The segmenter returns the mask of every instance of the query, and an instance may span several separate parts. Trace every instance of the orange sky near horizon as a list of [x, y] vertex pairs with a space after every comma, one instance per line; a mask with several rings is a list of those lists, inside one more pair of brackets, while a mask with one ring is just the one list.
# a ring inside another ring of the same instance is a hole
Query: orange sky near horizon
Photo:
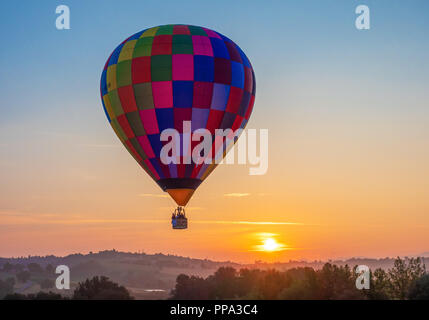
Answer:
[[[289, 137], [284, 148], [277, 148], [281, 138], [273, 124], [270, 133], [270, 160], [268, 173], [263, 176], [250, 176], [246, 165], [220, 165], [197, 191], [188, 206], [189, 230], [171, 230], [169, 218], [175, 205], [138, 166], [112, 134], [106, 133], [109, 144], [88, 144], [78, 141], [84, 137], [42, 134], [38, 146], [52, 145], [42, 152], [42, 159], [34, 158], [31, 167], [9, 162], [9, 171], [4, 173], [4, 181], [9, 187], [2, 192], [2, 201], [17, 205], [0, 211], [0, 253], [2, 257], [51, 254], [60, 255], [109, 249], [171, 254], [218, 260], [229, 260], [248, 263], [258, 260], [271, 261], [286, 261], [290, 259], [319, 260], [354, 257], [379, 257], [420, 254], [429, 251], [429, 219], [426, 213], [429, 206], [429, 191], [425, 187], [429, 177], [424, 161], [415, 155], [419, 152], [428, 160], [427, 150], [417, 150], [422, 145], [402, 145], [401, 135], [413, 135], [423, 128], [416, 125], [415, 132], [399, 133], [382, 144], [380, 140], [386, 138], [380, 130], [381, 121], [373, 126], [365, 125], [379, 136], [369, 140], [370, 132], [363, 133], [369, 139], [346, 141], [357, 134], [354, 127], [342, 128], [342, 135], [332, 135], [332, 126], [317, 130], [315, 123], [304, 114], [301, 119], [289, 120], [290, 124], [283, 134]], [[270, 252], [256, 251], [254, 247], [263, 244], [262, 233], [269, 233], [285, 250]], [[67, 150], [62, 150], [59, 141], [70, 140]], [[52, 155], [55, 151], [55, 160], [46, 165]], [[13, 152], [19, 152], [20, 148], [16, 146]], [[262, 118], [256, 111], [254, 116]]]
[[[72, 30], [55, 30], [55, 6], [47, 2], [34, 2], [27, 12], [13, 2], [5, 2], [2, 38], [8, 49], [1, 51], [0, 156], [0, 257], [81, 253], [103, 250], [139, 251], [251, 263], [255, 261], [322, 260], [355, 257], [381, 258], [429, 253], [429, 81], [428, 2], [371, 2], [371, 30], [357, 30], [354, 25], [356, 0], [327, 5], [319, 1], [234, 2], [226, 1], [215, 6], [205, 1], [168, 2], [134, 1], [128, 5], [117, 1], [101, 6], [97, 2], [83, 1], [73, 4]], [[269, 168], [264, 176], [249, 176], [249, 165], [220, 165], [199, 187], [188, 205], [189, 230], [171, 230], [170, 219], [174, 204], [138, 165], [116, 137], [103, 112], [99, 89], [101, 71], [110, 52], [126, 37], [144, 28], [176, 21], [209, 27], [226, 35], [238, 43], [252, 62], [257, 84], [255, 105], [247, 128], [269, 129]], [[282, 250], [260, 251], [267, 237], [276, 241]]]

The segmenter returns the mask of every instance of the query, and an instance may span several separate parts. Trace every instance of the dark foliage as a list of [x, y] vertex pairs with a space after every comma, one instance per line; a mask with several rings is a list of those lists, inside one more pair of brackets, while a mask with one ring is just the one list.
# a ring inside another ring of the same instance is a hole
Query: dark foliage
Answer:
[[295, 300], [299, 299], [312, 300], [331, 300], [338, 299], [345, 300], [368, 299], [407, 299], [428, 299], [429, 293], [429, 276], [425, 274], [425, 266], [419, 258], [403, 259], [397, 258], [393, 268], [386, 271], [377, 268], [371, 275], [370, 290], [357, 290], [356, 285], [357, 276], [355, 268], [351, 269], [348, 265], [342, 266], [327, 263], [319, 270], [307, 267], [294, 268], [284, 271], [273, 270], [243, 269], [238, 271], [231, 267], [221, 267], [212, 275], [205, 279], [200, 277], [190, 276], [182, 274], [177, 277], [175, 288], [171, 292], [170, 299], [198, 300], [205, 299], [267, 299], [271, 300], [280, 299]]
[[18, 281], [23, 283], [27, 282], [30, 278], [31, 277], [31, 273], [29, 271], [23, 270], [25, 271], [21, 271], [16, 274], [16, 277]]
[[75, 290], [72, 299], [79, 300], [129, 300], [133, 299], [133, 298], [125, 287], [111, 281], [106, 277], [102, 276], [100, 277], [96, 276], [91, 279], [88, 279], [83, 282], [79, 283], [77, 288]]
[[11, 294], [8, 295], [4, 297], [4, 300], [62, 300], [66, 299], [59, 294], [49, 291], [51, 292], [44, 292], [40, 292], [35, 294], [28, 294], [26, 295], [17, 293]]
[[[111, 281], [106, 277], [103, 276], [99, 277], [98, 276], [91, 279], [88, 279], [78, 285], [73, 294], [72, 299], [81, 300], [129, 300], [133, 299], [126, 288]], [[45, 292], [41, 291], [36, 294], [26, 294], [12, 293], [13, 284], [9, 282], [12, 286], [12, 288], [8, 287], [8, 291], [4, 297], [5, 300], [65, 300], [70, 298], [64, 297], [60, 294], [49, 291], [50, 292]], [[45, 282], [45, 286], [53, 285], [50, 279], [43, 280], [41, 286]], [[0, 290], [2, 283], [0, 279]]]
[[56, 282], [52, 279], [45, 279], [40, 282], [40, 285], [43, 290], [44, 289], [50, 289], [54, 287], [55, 283]]
[[5, 280], [1, 280], [0, 278], [0, 299], [9, 294], [13, 292], [13, 290], [15, 283], [15, 279], [13, 278], [9, 278]]
[[415, 300], [429, 300], [429, 274], [426, 274], [420, 278], [415, 281], [414, 282], [411, 286], [408, 295], [408, 299]]
[[33, 273], [40, 274], [44, 272], [44, 269], [37, 263], [29, 263], [27, 266], [28, 271], [31, 273]]

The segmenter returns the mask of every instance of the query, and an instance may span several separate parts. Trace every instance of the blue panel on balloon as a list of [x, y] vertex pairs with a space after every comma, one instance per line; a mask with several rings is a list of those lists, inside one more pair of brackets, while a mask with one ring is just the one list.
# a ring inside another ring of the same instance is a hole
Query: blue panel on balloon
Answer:
[[196, 81], [200, 81], [213, 82], [214, 80], [214, 61], [213, 57], [206, 56], [200, 55], [195, 55], [194, 58], [194, 80]]
[[242, 89], [244, 88], [244, 68], [242, 63], [231, 61], [232, 77], [231, 85]]
[[173, 105], [174, 107], [183, 108], [191, 108], [193, 103], [193, 81], [173, 81]]
[[110, 58], [108, 64], [109, 66], [117, 63], [119, 56], [123, 46], [124, 46], [124, 43], [122, 43], [115, 49]]
[[157, 108], [159, 109], [155, 109], [157, 121], [158, 123], [158, 127], [160, 131], [161, 132], [166, 129], [174, 128], [174, 117], [173, 108]]
[[159, 163], [159, 159], [157, 158], [151, 158], [153, 159], [149, 159], [151, 163], [160, 177], [161, 178], [165, 178], [165, 176], [163, 170], [162, 170], [160, 165]]
[[142, 34], [145, 30], [141, 31], [135, 34], [128, 39], [129, 42], [131, 40], [135, 40], [139, 39]]
[[221, 39], [214, 38], [210, 38], [210, 40], [212, 45], [213, 53], [215, 57], [219, 57], [223, 58], [230, 59], [229, 53], [225, 44]]

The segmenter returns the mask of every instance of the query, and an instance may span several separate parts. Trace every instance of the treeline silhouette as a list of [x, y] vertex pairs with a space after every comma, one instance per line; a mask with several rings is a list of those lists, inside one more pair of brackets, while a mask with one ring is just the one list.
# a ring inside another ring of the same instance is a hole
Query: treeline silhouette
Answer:
[[48, 292], [41, 292], [34, 294], [21, 294], [17, 293], [7, 294], [4, 298], [4, 300], [77, 300], [130, 300], [134, 299], [126, 288], [115, 283], [109, 280], [109, 278], [102, 276], [96, 276], [90, 279], [80, 282], [74, 291], [71, 298], [62, 296], [61, 294], [50, 291]]
[[328, 263], [318, 270], [308, 267], [300, 267], [282, 271], [275, 270], [243, 269], [237, 270], [231, 267], [221, 267], [212, 275], [206, 278], [182, 274], [177, 277], [175, 287], [172, 291], [170, 299], [177, 300], [246, 299], [260, 299], [315, 300], [338, 299], [429, 299], [429, 276], [426, 272], [425, 266], [420, 258], [402, 259], [398, 257], [395, 261], [393, 268], [386, 271], [380, 268], [371, 273], [370, 280], [370, 290], [357, 290], [356, 285], [356, 266], [351, 269], [348, 265], [339, 266]]
[[[357, 290], [356, 285], [356, 265], [353, 269], [347, 265], [343, 266], [327, 263], [320, 269], [314, 269], [310, 267], [297, 267], [281, 271], [273, 269], [266, 270], [243, 268], [238, 270], [229, 266], [219, 267], [215, 273], [205, 278], [196, 276], [190, 276], [183, 274], [177, 276], [175, 287], [171, 292], [170, 299], [196, 300], [211, 299], [285, 299], [289, 300], [298, 299], [370, 299], [374, 300], [385, 299], [429, 299], [429, 277], [422, 259], [418, 258], [408, 258], [402, 259], [398, 257], [394, 262], [393, 267], [387, 270], [379, 268], [370, 273], [370, 290]], [[127, 289], [104, 276], [98, 276], [79, 282], [72, 295], [65, 297], [57, 292], [41, 292], [33, 294], [27, 294], [13, 293], [15, 282], [21, 282], [25, 284], [30, 274], [34, 282], [37, 276], [42, 289], [49, 289], [54, 287], [54, 280], [48, 276], [53, 274], [53, 268], [50, 264], [44, 268], [35, 263], [27, 265], [26, 269], [18, 264], [4, 264], [2, 270], [16, 276], [0, 279], [0, 297], [9, 300], [60, 300], [65, 299], [88, 300], [128, 300], [133, 298]]]

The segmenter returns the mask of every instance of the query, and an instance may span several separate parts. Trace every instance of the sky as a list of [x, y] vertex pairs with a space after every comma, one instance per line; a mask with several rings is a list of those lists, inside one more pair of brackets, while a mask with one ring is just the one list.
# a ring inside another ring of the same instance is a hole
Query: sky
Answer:
[[[112, 249], [130, 251], [158, 252], [202, 258], [251, 262], [255, 260], [276, 261], [417, 255], [429, 251], [429, 89], [429, 41], [429, 3], [423, 0], [405, 1], [313, 0], [293, 1], [79, 1], [7, 2], [0, 3], [0, 36], [3, 43], [0, 54], [0, 257], [55, 254], [57, 255]], [[255, 107], [247, 128], [269, 129], [269, 168], [264, 176], [249, 175], [249, 165], [219, 166], [199, 188], [188, 205], [189, 230], [172, 231], [169, 220], [174, 204], [147, 175], [122, 146], [105, 118], [99, 94], [99, 82], [104, 63], [113, 49], [128, 36], [152, 26], [176, 23], [199, 25], [218, 31], [235, 41], [252, 61], [257, 83]], [[61, 4], [69, 5], [71, 14], [71, 30], [57, 30], [55, 8]], [[371, 30], [357, 30], [355, 8], [360, 4], [369, 5], [371, 21]], [[277, 251], [260, 250], [268, 238], [279, 243]]]

